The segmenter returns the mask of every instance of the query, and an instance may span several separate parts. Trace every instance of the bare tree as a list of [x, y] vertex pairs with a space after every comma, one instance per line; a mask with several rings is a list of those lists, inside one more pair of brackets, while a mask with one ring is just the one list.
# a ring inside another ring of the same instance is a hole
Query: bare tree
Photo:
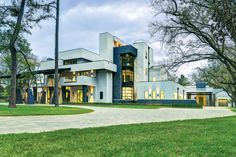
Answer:
[[[163, 64], [170, 69], [175, 71], [182, 65], [186, 63], [199, 61], [202, 60], [217, 60], [224, 66], [230, 76], [227, 83], [236, 91], [236, 84], [234, 80], [236, 80], [236, 37], [235, 33], [236, 27], [236, 0], [152, 0], [152, 6], [156, 13], [155, 18], [150, 25], [151, 33], [153, 37], [160, 37], [160, 40], [170, 47], [167, 55], [170, 57]], [[236, 93], [231, 93], [234, 101], [236, 101]]]

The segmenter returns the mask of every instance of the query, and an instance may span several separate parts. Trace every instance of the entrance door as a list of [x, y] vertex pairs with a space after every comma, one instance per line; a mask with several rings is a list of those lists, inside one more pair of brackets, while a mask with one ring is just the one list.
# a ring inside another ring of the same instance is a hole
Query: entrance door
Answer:
[[206, 95], [198, 95], [196, 99], [198, 104], [201, 104], [203, 106], [207, 106], [208, 104], [207, 103], [207, 99]]
[[204, 101], [203, 97], [199, 97], [198, 100], [199, 104], [203, 105], [204, 107]]
[[66, 102], [70, 102], [70, 89], [66, 89]]
[[48, 89], [47, 96], [47, 102], [50, 103], [51, 103], [51, 99], [53, 95], [53, 89], [54, 91], [53, 87], [49, 87]]
[[83, 101], [83, 90], [81, 89], [80, 88], [77, 92], [77, 101], [78, 103], [82, 103]]

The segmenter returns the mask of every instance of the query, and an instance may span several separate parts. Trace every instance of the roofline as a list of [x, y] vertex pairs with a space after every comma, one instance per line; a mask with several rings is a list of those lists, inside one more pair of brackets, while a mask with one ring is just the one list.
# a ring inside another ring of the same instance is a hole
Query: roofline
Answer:
[[84, 50], [90, 52], [99, 56], [99, 54], [85, 48], [73, 48], [75, 49], [70, 49], [61, 51], [58, 53], [61, 53], [69, 51], [82, 50]]
[[122, 40], [118, 37], [108, 32], [104, 32], [102, 33], [98, 33], [101, 34], [107, 34], [111, 35], [111, 36], [116, 38], [121, 41], [127, 45], [127, 43]]

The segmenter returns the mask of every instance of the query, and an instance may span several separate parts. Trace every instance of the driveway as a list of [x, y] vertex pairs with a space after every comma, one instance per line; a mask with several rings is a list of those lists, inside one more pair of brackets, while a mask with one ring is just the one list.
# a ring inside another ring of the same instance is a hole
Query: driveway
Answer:
[[97, 127], [114, 125], [127, 124], [141, 123], [158, 122], [179, 120], [194, 119], [201, 119], [217, 117], [231, 116], [236, 115], [235, 113], [226, 108], [206, 107], [202, 109], [191, 109], [171, 108], [149, 109], [139, 109], [117, 108], [95, 107], [91, 107], [77, 106], [77, 107], [93, 109], [94, 112], [86, 114], [77, 115], [53, 116], [31, 116], [9, 117], [0, 117], [0, 134], [13, 133], [25, 133], [23, 132], [32, 133], [46, 131], [50, 131], [62, 129], [75, 128], [80, 128]]

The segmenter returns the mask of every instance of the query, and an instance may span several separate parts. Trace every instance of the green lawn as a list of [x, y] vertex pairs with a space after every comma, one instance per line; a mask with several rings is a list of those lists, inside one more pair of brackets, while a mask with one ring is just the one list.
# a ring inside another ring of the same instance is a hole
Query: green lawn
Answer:
[[231, 108], [232, 111], [236, 112], [236, 108]]
[[47, 157], [84, 156], [99, 156], [103, 157], [120, 156], [147, 156], [145, 157], [158, 156], [170, 157], [181, 156], [191, 157], [200, 156], [220, 156], [231, 157], [236, 156], [236, 116], [232, 117], [208, 119], [204, 120], [192, 120], [169, 122], [144, 124], [126, 125], [108, 127], [81, 129], [71, 129], [52, 132], [33, 134], [22, 134], [0, 135], [0, 156], [5, 157], [15, 156], [24, 157]]
[[0, 105], [0, 116], [22, 116], [39, 115], [62, 115], [79, 114], [88, 113], [93, 111], [94, 110], [78, 108], [74, 107], [63, 107], [45, 106], [27, 105], [17, 105], [17, 108], [8, 108], [7, 105]]

